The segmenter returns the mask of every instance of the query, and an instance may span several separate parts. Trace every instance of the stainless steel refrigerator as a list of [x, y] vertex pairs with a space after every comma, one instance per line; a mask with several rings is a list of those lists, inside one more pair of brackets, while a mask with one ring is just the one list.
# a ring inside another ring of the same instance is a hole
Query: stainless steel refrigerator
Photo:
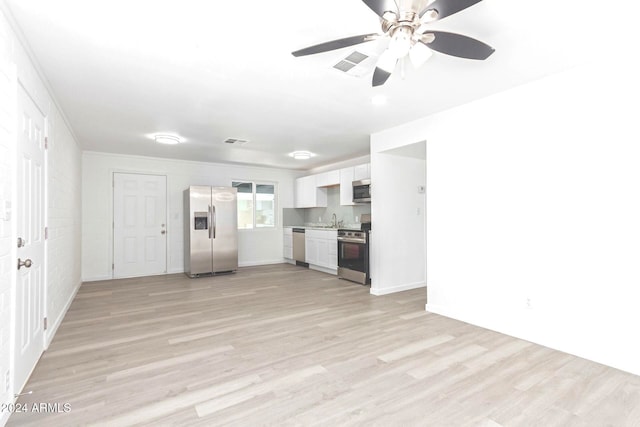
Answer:
[[238, 267], [237, 222], [237, 188], [229, 187], [191, 186], [184, 191], [185, 226], [184, 263], [184, 272], [190, 277], [196, 277], [202, 275], [236, 271]]

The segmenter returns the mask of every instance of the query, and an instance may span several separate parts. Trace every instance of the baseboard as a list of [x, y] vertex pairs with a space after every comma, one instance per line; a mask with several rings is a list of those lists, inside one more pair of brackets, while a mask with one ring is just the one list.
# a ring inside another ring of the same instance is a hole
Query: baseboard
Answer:
[[[464, 322], [476, 325], [481, 327], [486, 328], [486, 327], [470, 321], [469, 316], [462, 315], [454, 310], [448, 309], [444, 307], [428, 303], [425, 306], [425, 311]], [[486, 329], [491, 329], [490, 327]]]
[[[421, 288], [426, 288], [426, 282], [415, 282], [412, 283], [383, 288], [376, 288], [373, 286], [371, 287], [370, 294], [377, 296], [386, 295], [403, 291]], [[426, 298], [426, 291], [425, 293], [425, 300]]]
[[[286, 262], [284, 258], [280, 258], [280, 259], [260, 261], [253, 261], [243, 262], [239, 263], [239, 267], [248, 267], [266, 265], [280, 264]], [[92, 282], [108, 280], [112, 280], [114, 278], [111, 276], [95, 276], [95, 277], [82, 278], [82, 282]], [[156, 275], [178, 274], [184, 273], [184, 268], [173, 268], [175, 269], [168, 270], [167, 273], [160, 273]], [[134, 278], [138, 276], [127, 277], [130, 278]], [[149, 277], [147, 275], [139, 277]]]
[[113, 277], [109, 275], [107, 276], [97, 276], [85, 278], [85, 277], [82, 278], [82, 282], [91, 282], [100, 281], [111, 280], [112, 278]]
[[337, 269], [332, 269], [314, 265], [310, 264], [309, 265], [309, 269], [310, 269], [326, 273], [328, 274], [337, 275]]
[[47, 350], [64, 318], [77, 294], [81, 286], [82, 282], [79, 282], [75, 287], [59, 316], [46, 332], [44, 349]]
[[286, 261], [282, 258], [273, 260], [257, 261], [253, 261], [243, 262], [239, 263], [239, 267], [249, 267], [266, 265], [281, 264], [285, 262]]

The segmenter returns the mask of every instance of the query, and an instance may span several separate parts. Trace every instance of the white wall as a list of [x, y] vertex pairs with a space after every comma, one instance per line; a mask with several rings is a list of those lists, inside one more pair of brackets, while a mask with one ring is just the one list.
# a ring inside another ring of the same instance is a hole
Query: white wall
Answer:
[[47, 224], [49, 228], [49, 236], [47, 242], [47, 293], [46, 310], [49, 326], [46, 332], [47, 346], [51, 341], [55, 332], [61, 323], [81, 283], [81, 229], [82, 225], [81, 216], [82, 205], [81, 200], [81, 160], [81, 151], [73, 135], [65, 124], [58, 110], [53, 107], [48, 117], [48, 127], [49, 131], [47, 156], [47, 188], [48, 192], [47, 215]]
[[427, 310], [533, 341], [640, 375], [640, 349], [636, 339], [640, 316], [637, 306], [640, 289], [640, 149], [637, 126], [640, 90], [637, 78], [640, 68], [624, 55], [598, 58], [592, 63], [375, 135], [374, 141], [407, 144], [427, 139]]
[[[13, 391], [11, 387], [7, 390], [5, 386], [5, 376], [11, 365], [12, 341], [11, 337], [14, 296], [15, 277], [14, 273], [15, 247], [13, 238], [15, 222], [13, 214], [9, 217], [5, 216], [5, 203], [11, 203], [14, 197], [15, 173], [15, 161], [16, 89], [15, 67], [12, 63], [12, 39], [9, 28], [0, 12], [0, 404], [11, 402]], [[4, 425], [9, 415], [7, 411], [0, 412], [0, 425]]]
[[374, 135], [371, 142], [372, 157], [371, 164], [372, 198], [371, 208], [372, 222], [372, 231], [370, 236], [371, 284], [371, 294], [381, 295], [425, 286], [425, 222], [424, 218], [425, 194], [418, 192], [418, 186], [425, 186], [425, 174], [424, 141], [412, 141], [421, 149], [422, 155], [414, 156], [396, 152], [393, 141], [380, 140]]
[[281, 208], [293, 208], [293, 184], [296, 177], [300, 176], [302, 172], [289, 170], [222, 164], [207, 163], [133, 156], [114, 155], [105, 153], [85, 152], [83, 156], [83, 178], [82, 195], [83, 229], [82, 246], [83, 250], [82, 275], [84, 281], [110, 279], [112, 271], [112, 172], [147, 173], [167, 175], [168, 201], [168, 273], [183, 273], [183, 190], [190, 185], [206, 185], [229, 186], [233, 180], [248, 180], [274, 182], [278, 187], [278, 225], [275, 229], [239, 230], [239, 265], [244, 266], [283, 262]]
[[[7, 370], [13, 368], [13, 336], [15, 309], [15, 262], [17, 258], [15, 217], [21, 214], [16, 205], [16, 154], [17, 91], [18, 85], [23, 86], [46, 117], [49, 146], [47, 153], [47, 174], [46, 181], [48, 196], [46, 223], [49, 229], [49, 239], [46, 244], [46, 291], [45, 312], [49, 325], [43, 345], [48, 345], [80, 285], [80, 236], [81, 232], [80, 175], [80, 150], [62, 115], [58, 109], [36, 67], [3, 13], [0, 10], [0, 403], [12, 402], [15, 390], [12, 383], [5, 389], [5, 378]], [[11, 220], [6, 220], [3, 207], [5, 201], [12, 201]], [[4, 425], [10, 413], [5, 411], [0, 414], [0, 425]]]

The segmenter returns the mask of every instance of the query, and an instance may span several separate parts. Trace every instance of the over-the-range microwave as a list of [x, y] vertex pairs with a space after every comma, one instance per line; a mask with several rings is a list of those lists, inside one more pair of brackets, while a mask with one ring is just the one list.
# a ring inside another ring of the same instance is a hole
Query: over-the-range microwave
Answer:
[[353, 193], [353, 199], [352, 199], [354, 203], [371, 203], [371, 179], [363, 179], [363, 180], [352, 181]]

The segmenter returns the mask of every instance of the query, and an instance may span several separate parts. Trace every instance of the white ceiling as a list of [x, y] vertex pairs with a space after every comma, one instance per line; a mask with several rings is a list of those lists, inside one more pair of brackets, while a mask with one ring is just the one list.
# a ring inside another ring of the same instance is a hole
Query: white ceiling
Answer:
[[[84, 150], [218, 162], [229, 162], [300, 169], [308, 169], [369, 153], [369, 134], [512, 87], [574, 65], [582, 54], [573, 20], [576, 1], [554, 2], [554, 13], [542, 16], [539, 1], [487, 0], [432, 25], [434, 27], [471, 36], [492, 45], [497, 52], [486, 61], [470, 61], [436, 53], [419, 71], [407, 66], [404, 78], [397, 71], [383, 87], [371, 88], [371, 69], [362, 77], [352, 77], [331, 67], [351, 52], [352, 48], [301, 58], [292, 57], [290, 52], [316, 43], [379, 30], [379, 18], [359, 0], [281, 1], [125, 0], [1, 0], [5, 1]], [[177, 133], [187, 140], [179, 146], [156, 145], [147, 135], [159, 132]], [[308, 150], [318, 154], [310, 160], [296, 161], [286, 155], [295, 150]], [[247, 139], [251, 142], [241, 147], [231, 147], [221, 142], [228, 137]], [[371, 42], [354, 48], [365, 53], [377, 53], [379, 42]], [[374, 94], [386, 94], [389, 103], [374, 107], [370, 100]]]

